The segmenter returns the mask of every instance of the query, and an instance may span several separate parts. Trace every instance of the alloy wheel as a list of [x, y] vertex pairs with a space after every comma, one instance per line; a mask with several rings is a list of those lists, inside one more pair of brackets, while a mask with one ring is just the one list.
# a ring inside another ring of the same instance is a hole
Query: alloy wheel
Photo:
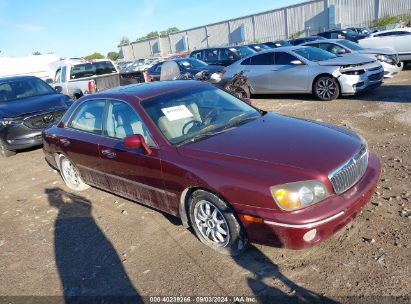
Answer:
[[212, 243], [221, 247], [225, 246], [229, 243], [230, 239], [229, 227], [226, 220], [221, 212], [215, 205], [210, 202], [205, 200], [200, 200], [196, 205], [194, 209], [194, 216], [197, 227], [204, 239]]
[[67, 182], [73, 186], [77, 186], [80, 185], [80, 180], [76, 170], [68, 159], [64, 158], [61, 163], [61, 171], [64, 178]]
[[329, 100], [327, 99], [329, 99], [336, 93], [337, 87], [335, 82], [328, 78], [326, 78], [320, 80], [317, 85], [317, 95], [323, 99]]

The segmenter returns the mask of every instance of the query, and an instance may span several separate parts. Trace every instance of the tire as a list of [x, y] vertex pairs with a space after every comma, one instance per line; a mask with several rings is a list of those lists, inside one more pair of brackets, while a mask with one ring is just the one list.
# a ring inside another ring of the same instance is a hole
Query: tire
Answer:
[[9, 150], [7, 149], [5, 144], [3, 140], [1, 138], [0, 140], [0, 157], [2, 158], [6, 158], [15, 155], [16, 153], [15, 151]]
[[60, 155], [59, 160], [59, 167], [62, 178], [68, 188], [75, 191], [83, 191], [89, 188], [87, 184], [83, 182], [80, 175], [77, 170], [67, 157], [63, 156], [65, 155]]
[[322, 76], [324, 77], [319, 77], [315, 82], [313, 86], [313, 92], [315, 96], [319, 99], [323, 101], [328, 101], [333, 100], [338, 98], [340, 94], [340, 88], [338, 82], [334, 77], [328, 76]]
[[202, 243], [223, 254], [234, 256], [238, 255], [246, 249], [248, 244], [248, 239], [245, 230], [237, 218], [233, 209], [225, 202], [214, 194], [203, 190], [197, 190], [191, 195], [189, 203], [189, 218], [196, 235]]

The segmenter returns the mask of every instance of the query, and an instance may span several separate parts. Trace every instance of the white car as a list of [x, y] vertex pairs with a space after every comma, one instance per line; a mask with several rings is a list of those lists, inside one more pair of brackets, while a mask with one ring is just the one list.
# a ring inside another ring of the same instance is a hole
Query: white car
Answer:
[[250, 92], [254, 94], [280, 94], [293, 93], [314, 94], [319, 100], [332, 100], [337, 98], [341, 95], [352, 95], [380, 86], [383, 81], [384, 71], [379, 61], [374, 57], [367, 55], [355, 55], [339, 57], [331, 53], [317, 48], [302, 46], [292, 46], [279, 48], [250, 55], [236, 62], [225, 68], [226, 72], [223, 77], [223, 81], [231, 78], [242, 70], [248, 79]]
[[359, 40], [359, 44], [367, 48], [392, 48], [397, 52], [399, 57], [401, 61], [407, 62], [411, 62], [411, 28], [399, 28], [397, 29], [382, 31], [371, 34], [369, 38]]
[[386, 48], [382, 49], [376, 48], [366, 48], [362, 46], [357, 43], [344, 39], [325, 39], [323, 40], [308, 42], [301, 45], [306, 46], [310, 46], [322, 49], [338, 56], [350, 56], [354, 54], [358, 54], [369, 55], [373, 57], [378, 59], [381, 63], [384, 69], [384, 77], [393, 77], [397, 75], [402, 71], [403, 67], [403, 63], [399, 59], [398, 54], [391, 48]]

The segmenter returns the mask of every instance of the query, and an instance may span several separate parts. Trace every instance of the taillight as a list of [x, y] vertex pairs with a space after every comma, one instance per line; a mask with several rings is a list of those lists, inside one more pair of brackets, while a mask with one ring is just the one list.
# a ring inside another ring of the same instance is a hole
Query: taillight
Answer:
[[145, 73], [145, 78], [146, 82], [151, 82], [151, 76], [149, 72], [147, 71], [143, 72]]
[[93, 93], [97, 92], [96, 91], [95, 81], [93, 80], [92, 80], [88, 82], [88, 90], [90, 94]]

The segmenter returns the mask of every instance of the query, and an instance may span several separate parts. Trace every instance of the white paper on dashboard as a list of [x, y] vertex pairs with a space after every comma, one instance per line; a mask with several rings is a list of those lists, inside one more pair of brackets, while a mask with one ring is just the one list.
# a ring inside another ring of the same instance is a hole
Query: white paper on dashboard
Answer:
[[184, 105], [178, 105], [180, 106], [175, 106], [161, 109], [164, 114], [169, 121], [173, 121], [186, 118], [193, 117], [193, 115], [188, 108]]

